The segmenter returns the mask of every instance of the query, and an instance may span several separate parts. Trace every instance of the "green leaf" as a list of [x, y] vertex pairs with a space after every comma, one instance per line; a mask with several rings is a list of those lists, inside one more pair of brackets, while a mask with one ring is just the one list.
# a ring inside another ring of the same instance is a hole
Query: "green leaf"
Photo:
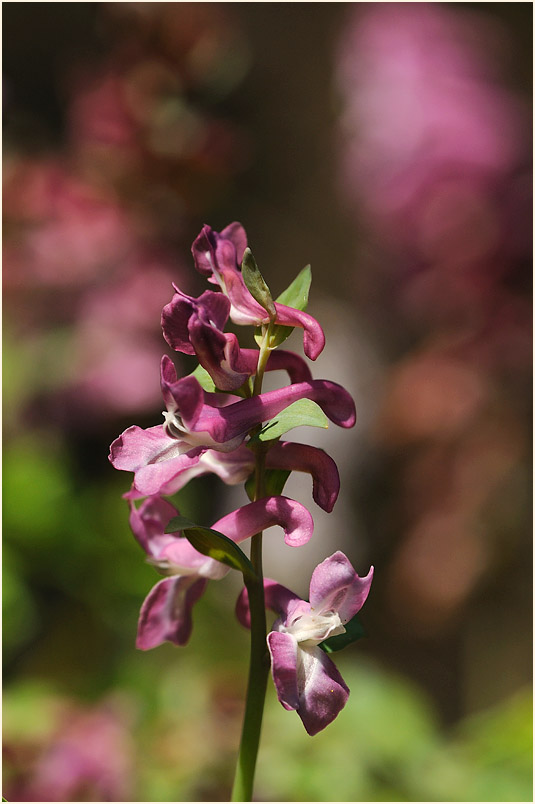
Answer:
[[[297, 276], [289, 286], [279, 296], [276, 300], [279, 303], [302, 311], [306, 310], [311, 282], [311, 266], [307, 265]], [[273, 329], [272, 336], [270, 340], [270, 347], [274, 348], [281, 344], [291, 333], [294, 328], [280, 325], [275, 325]]]
[[267, 470], [265, 474], [265, 483], [266, 493], [270, 496], [279, 496], [283, 490], [287, 480], [291, 473], [291, 470], [283, 470], [276, 469], [272, 470]]
[[254, 436], [250, 439], [249, 444], [254, 444], [256, 440], [263, 442], [273, 440], [278, 438], [293, 428], [301, 426], [312, 426], [326, 429], [328, 426], [328, 419], [320, 407], [314, 401], [307, 399], [301, 399], [292, 404], [263, 426], [259, 433]]
[[253, 297], [268, 313], [272, 321], [276, 318], [276, 311], [271, 293], [258, 267], [250, 249], [246, 248], [244, 254], [242, 264], [242, 275], [246, 286]]
[[166, 533], [174, 533], [181, 530], [183, 537], [187, 538], [194, 548], [203, 554], [241, 572], [248, 578], [256, 579], [256, 575], [250, 561], [236, 543], [221, 533], [213, 529], [197, 525], [190, 520], [182, 516], [178, 516], [171, 519], [165, 530]]
[[258, 346], [261, 347], [264, 341], [264, 335], [263, 328], [261, 327], [256, 327], [254, 333], [254, 339]]
[[[277, 496], [281, 495], [287, 480], [292, 471], [288, 470], [275, 470], [266, 470], [265, 475], [265, 488], [266, 496]], [[250, 500], [254, 501], [255, 483], [255, 477], [254, 472], [248, 479], [245, 484], [245, 489]]]
[[211, 377], [204, 367], [199, 364], [196, 368], [189, 376], [194, 377], [205, 391], [212, 393], [216, 391], [216, 387]]
[[331, 637], [318, 645], [327, 653], [336, 652], [351, 644], [366, 635], [365, 629], [356, 614], [345, 626], [345, 633]]
[[306, 265], [287, 288], [280, 294], [276, 300], [277, 302], [302, 311], [306, 310], [308, 302], [308, 297], [311, 284], [311, 265]]

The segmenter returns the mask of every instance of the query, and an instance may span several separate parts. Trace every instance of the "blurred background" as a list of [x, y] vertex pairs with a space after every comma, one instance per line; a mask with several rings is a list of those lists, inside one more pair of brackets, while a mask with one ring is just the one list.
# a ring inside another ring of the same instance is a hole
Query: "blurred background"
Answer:
[[[310, 507], [317, 527], [311, 544], [292, 552], [275, 530], [266, 537], [266, 573], [305, 596], [313, 566], [340, 547], [362, 575], [375, 564], [374, 586], [362, 614], [367, 636], [336, 657], [352, 692], [346, 709], [324, 733], [309, 739], [296, 715], [284, 711], [269, 688], [255, 797], [265, 801], [532, 801], [531, 277], [532, 177], [532, 7], [530, 3], [4, 3], [4, 309], [4, 552], [4, 796], [11, 801], [215, 801], [228, 799], [239, 737], [247, 667], [247, 636], [233, 617], [237, 580], [214, 582], [196, 607], [191, 645], [140, 653], [134, 646], [139, 605], [158, 578], [130, 534], [124, 499], [132, 476], [111, 469], [107, 446], [128, 425], [152, 426], [160, 421], [159, 358], [168, 350], [159, 327], [160, 308], [171, 299], [171, 281], [195, 296], [206, 288], [191, 259], [190, 244], [205, 222], [218, 230], [237, 219], [246, 227], [253, 253], [276, 296], [309, 261], [314, 273], [309, 311], [324, 325], [328, 344], [313, 373], [342, 383], [356, 396], [357, 429], [294, 434], [326, 449], [339, 464], [343, 491], [332, 515], [325, 515], [312, 501], [310, 481], [291, 477], [286, 491]], [[177, 495], [182, 513], [207, 524], [245, 502], [244, 492], [206, 476]], [[301, 350], [296, 334], [288, 347]]]

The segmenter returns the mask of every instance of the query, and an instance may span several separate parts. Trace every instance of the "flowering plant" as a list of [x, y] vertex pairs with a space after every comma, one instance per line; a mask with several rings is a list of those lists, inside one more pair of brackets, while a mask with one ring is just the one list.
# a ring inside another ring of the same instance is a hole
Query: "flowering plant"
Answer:
[[[110, 460], [115, 468], [135, 473], [132, 486], [125, 496], [129, 500], [131, 529], [152, 564], [165, 575], [149, 593], [141, 608], [136, 646], [146, 651], [166, 641], [185, 646], [192, 632], [192, 608], [203, 593], [208, 581], [220, 579], [232, 569], [242, 574], [244, 585], [236, 606], [237, 619], [251, 631], [250, 669], [243, 729], [232, 801], [251, 800], [269, 667], [282, 707], [297, 711], [310, 736], [329, 725], [345, 705], [350, 692], [328, 654], [359, 638], [362, 629], [355, 617], [367, 598], [374, 570], [359, 578], [346, 556], [338, 551], [319, 564], [311, 575], [309, 602], [262, 574], [262, 531], [276, 525], [283, 529], [286, 544], [296, 548], [306, 543], [313, 534], [313, 519], [304, 505], [281, 494], [291, 470], [311, 473], [314, 501], [329, 513], [337, 500], [340, 483], [335, 462], [321, 449], [280, 439], [297, 425], [326, 426], [327, 419], [344, 428], [354, 427], [356, 415], [353, 399], [343, 387], [327, 380], [314, 380], [304, 359], [279, 347], [295, 327], [302, 329], [305, 354], [314, 361], [324, 348], [324, 334], [318, 322], [305, 312], [311, 277], [307, 266], [275, 302], [251, 254], [243, 226], [234, 222], [219, 233], [205, 225], [191, 248], [197, 270], [218, 288], [192, 298], [174, 286], [175, 293], [161, 314], [164, 338], [174, 350], [197, 357], [200, 365], [189, 375], [179, 379], [172, 360], [166, 355], [161, 360], [161, 388], [165, 406], [164, 423], [144, 430], [133, 425], [111, 444]], [[207, 527], [185, 519], [165, 497], [173, 495], [194, 477], [212, 471], [228, 484], [244, 483], [250, 502]], [[241, 348], [236, 334], [223, 331], [229, 317], [235, 325], [255, 325], [258, 350]], [[286, 370], [291, 384], [269, 392], [262, 392], [264, 372]], [[266, 607], [279, 615], [266, 637]], [[250, 557], [238, 546], [250, 539]]]

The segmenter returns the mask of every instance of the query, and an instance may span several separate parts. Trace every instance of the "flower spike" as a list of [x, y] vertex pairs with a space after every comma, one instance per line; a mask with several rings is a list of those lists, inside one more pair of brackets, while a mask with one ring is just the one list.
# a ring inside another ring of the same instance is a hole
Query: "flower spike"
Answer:
[[[172, 299], [162, 310], [161, 322], [164, 338], [173, 351], [196, 357], [199, 364], [190, 375], [179, 377], [173, 361], [165, 354], [160, 363], [160, 385], [164, 403], [163, 424], [149, 428], [129, 427], [111, 444], [109, 460], [116, 469], [134, 473], [130, 491], [124, 495], [130, 505], [130, 526], [149, 563], [165, 576], [154, 585], [140, 608], [136, 646], [145, 651], [167, 642], [183, 647], [192, 636], [194, 604], [201, 598], [209, 580], [219, 580], [232, 571], [242, 574], [245, 587], [236, 604], [238, 620], [252, 631], [251, 667], [242, 743], [232, 800], [252, 801], [254, 768], [263, 709], [252, 700], [265, 685], [269, 652], [274, 685], [283, 708], [297, 712], [310, 736], [319, 732], [336, 718], [348, 699], [349, 689], [328, 654], [356, 640], [362, 631], [356, 615], [369, 594], [373, 567], [365, 578], [359, 577], [344, 554], [337, 551], [312, 572], [308, 602], [274, 580], [262, 578], [261, 533], [274, 525], [282, 528], [286, 545], [299, 548], [310, 540], [314, 527], [312, 516], [302, 504], [281, 494], [291, 471], [311, 474], [313, 499], [329, 513], [337, 500], [341, 481], [334, 461], [324, 451], [313, 446], [279, 440], [290, 430], [301, 425], [327, 427], [327, 419], [344, 429], [353, 427], [356, 420], [355, 402], [343, 387], [327, 380], [313, 378], [305, 359], [279, 347], [294, 327], [302, 328], [305, 355], [314, 361], [324, 348], [325, 338], [320, 324], [305, 311], [311, 279], [310, 265], [304, 268], [275, 302], [249, 248], [244, 227], [236, 221], [218, 232], [205, 225], [191, 247], [196, 267], [212, 286], [197, 297], [186, 295], [175, 284]], [[251, 502], [223, 516], [209, 528], [183, 517], [164, 496], [175, 494], [194, 477], [213, 472], [227, 485], [243, 484]], [[229, 322], [261, 328], [254, 336], [259, 349], [242, 348], [235, 333], [224, 331]], [[264, 372], [285, 371], [287, 385], [263, 393]], [[271, 608], [278, 616], [266, 637], [265, 607]], [[250, 559], [238, 545], [251, 538]]]

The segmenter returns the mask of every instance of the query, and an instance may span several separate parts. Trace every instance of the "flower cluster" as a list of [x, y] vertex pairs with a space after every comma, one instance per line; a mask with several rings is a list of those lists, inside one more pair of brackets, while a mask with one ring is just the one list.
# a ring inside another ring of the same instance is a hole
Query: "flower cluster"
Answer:
[[[340, 482], [336, 464], [322, 449], [279, 439], [296, 424], [289, 413], [306, 400], [312, 411], [310, 423], [327, 419], [341, 427], [352, 428], [356, 417], [353, 399], [343, 387], [328, 380], [314, 380], [304, 359], [289, 351], [277, 348], [294, 327], [302, 329], [305, 354], [314, 361], [326, 342], [320, 324], [305, 311], [310, 275], [300, 275], [299, 292], [285, 291], [284, 300], [295, 299], [295, 307], [274, 301], [247, 246], [246, 234], [240, 223], [232, 223], [219, 233], [205, 225], [191, 247], [196, 267], [217, 289], [205, 291], [195, 299], [174, 286], [173, 300], [162, 309], [162, 327], [165, 340], [176, 351], [197, 357], [199, 365], [193, 373], [179, 379], [173, 362], [167, 355], [161, 360], [161, 389], [165, 407], [163, 424], [145, 429], [132, 425], [111, 446], [110, 460], [115, 468], [135, 473], [128, 494], [131, 529], [151, 564], [166, 576], [155, 585], [142, 605], [136, 645], [145, 651], [166, 641], [185, 646], [192, 631], [192, 608], [203, 593], [209, 579], [220, 579], [232, 568], [254, 567], [236, 546], [276, 524], [283, 529], [286, 544], [295, 548], [306, 543], [313, 534], [313, 519], [304, 505], [281, 494], [290, 471], [308, 472], [312, 476], [314, 501], [329, 513], [337, 500]], [[297, 710], [308, 732], [313, 735], [333, 720], [346, 702], [349, 691], [323, 648], [327, 639], [347, 632], [345, 627], [363, 605], [371, 585], [372, 572], [360, 579], [343, 553], [337, 552], [313, 570], [309, 604], [272, 580], [263, 580], [266, 606], [280, 615], [268, 637], [274, 683], [283, 707]], [[263, 483], [256, 483], [249, 503], [207, 527], [186, 521], [165, 497], [173, 495], [194, 477], [212, 472], [228, 484], [241, 484], [257, 474], [261, 464]], [[224, 331], [229, 318], [234, 324], [255, 326], [260, 350], [241, 348], [236, 334]], [[270, 392], [261, 392], [263, 371], [286, 371], [290, 384]], [[243, 625], [251, 624], [246, 588], [238, 600], [237, 617]]]

